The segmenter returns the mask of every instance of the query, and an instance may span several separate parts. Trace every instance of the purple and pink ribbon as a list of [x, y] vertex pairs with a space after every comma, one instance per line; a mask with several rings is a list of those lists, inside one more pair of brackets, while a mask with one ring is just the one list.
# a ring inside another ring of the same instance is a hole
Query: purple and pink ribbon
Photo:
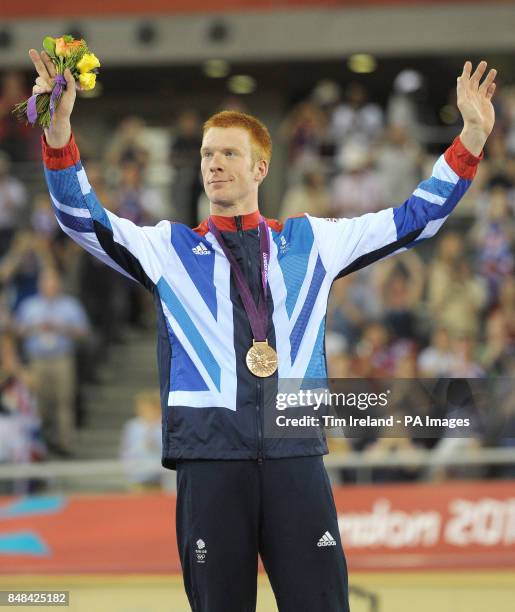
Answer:
[[[55, 78], [54, 86], [51, 93], [50, 104], [50, 117], [52, 118], [56, 108], [57, 101], [66, 87], [66, 78], [61, 74], [57, 74]], [[35, 94], [28, 99], [26, 112], [29, 122], [33, 125], [36, 123], [38, 114], [36, 104], [37, 96], [40, 94]]]
[[261, 284], [261, 294], [258, 306], [254, 301], [251, 291], [243, 273], [235, 257], [226, 245], [220, 230], [216, 226], [211, 218], [208, 219], [208, 226], [210, 231], [215, 237], [230, 264], [238, 290], [252, 330], [254, 340], [261, 342], [267, 340], [268, 315], [267, 300], [268, 266], [270, 258], [270, 245], [268, 229], [265, 219], [260, 215], [259, 228], [260, 252]]

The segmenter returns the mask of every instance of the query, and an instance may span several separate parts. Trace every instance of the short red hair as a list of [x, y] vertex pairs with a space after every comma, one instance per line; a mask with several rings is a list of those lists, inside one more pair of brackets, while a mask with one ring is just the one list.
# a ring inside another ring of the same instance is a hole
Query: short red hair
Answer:
[[203, 135], [212, 127], [228, 128], [237, 127], [246, 130], [249, 134], [251, 142], [253, 162], [261, 160], [266, 160], [269, 164], [272, 154], [272, 141], [267, 127], [259, 120], [253, 116], [248, 114], [236, 111], [221, 111], [211, 116], [203, 125]]

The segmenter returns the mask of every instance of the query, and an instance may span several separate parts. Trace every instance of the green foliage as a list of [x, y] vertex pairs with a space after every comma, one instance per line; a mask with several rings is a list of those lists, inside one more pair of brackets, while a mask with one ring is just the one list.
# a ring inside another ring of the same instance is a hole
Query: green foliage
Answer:
[[55, 59], [55, 39], [49, 36], [47, 36], [43, 41], [43, 48], [52, 59]]

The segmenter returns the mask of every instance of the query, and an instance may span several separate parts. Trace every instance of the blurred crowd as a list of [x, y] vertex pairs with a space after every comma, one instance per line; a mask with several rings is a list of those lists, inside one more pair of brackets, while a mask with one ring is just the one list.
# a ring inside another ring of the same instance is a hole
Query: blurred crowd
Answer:
[[[515, 89], [505, 86], [495, 94], [497, 121], [473, 186], [436, 238], [409, 251], [339, 280], [333, 286], [327, 320], [326, 349], [330, 376], [337, 378], [476, 378], [507, 380], [514, 374], [515, 320], [514, 236], [515, 192]], [[12, 105], [28, 95], [22, 75], [8, 72], [0, 84], [0, 462], [72, 456], [74, 432], [84, 419], [80, 409], [80, 383], [94, 382], [108, 348], [122, 338], [125, 326], [147, 327], [152, 306], [142, 291], [79, 249], [59, 231], [44, 184], [27, 183], [27, 170], [41, 174], [38, 132], [15, 121], [10, 114]], [[419, 182], [430, 175], [432, 165], [459, 132], [461, 122], [451, 94], [444, 121], [438, 118], [418, 72], [404, 71], [395, 79], [386, 106], [373, 101], [362, 84], [320, 81], [306, 98], [286, 109], [274, 139], [275, 148], [286, 152], [282, 202], [277, 203], [275, 216], [281, 219], [303, 212], [322, 217], [351, 217], [402, 204]], [[109, 136], [101, 154], [88, 154], [88, 134], [77, 133], [89, 179], [104, 207], [143, 226], [169, 217], [195, 226], [206, 209], [198, 167], [202, 119], [194, 110], [179, 113], [171, 126], [150, 126], [144, 117], [132, 116], [122, 119]], [[515, 417], [515, 395], [508, 383], [489, 428], [479, 428], [459, 446], [515, 445], [515, 434], [505, 435]], [[340, 440], [331, 444], [336, 448], [388, 453], [418, 446], [417, 440], [382, 438], [358, 445]], [[124, 431], [123, 457], [133, 457], [143, 432], [135, 425]], [[248, 110], [239, 98], [224, 102], [222, 107]], [[449, 443], [436, 439], [428, 445], [436, 450]], [[149, 397], [142, 398], [142, 405], [152, 405]]]
[[[443, 397], [443, 416], [468, 415], [474, 425], [469, 431], [422, 440], [411, 439], [400, 431], [396, 439], [385, 431], [364, 440], [332, 438], [332, 449], [357, 450], [374, 455], [426, 448], [442, 454], [486, 446], [515, 446], [515, 394], [511, 380], [515, 372], [515, 288], [514, 265], [515, 229], [515, 88], [504, 87], [495, 100], [497, 120], [474, 183], [437, 237], [408, 251], [339, 280], [333, 285], [327, 320], [326, 347], [329, 375], [336, 378], [401, 379], [433, 378], [481, 379], [491, 382], [486, 401], [466, 392], [460, 405]], [[436, 125], [420, 96], [421, 76], [406, 70], [398, 76], [385, 109], [368, 99], [367, 91], [361, 84], [352, 83], [343, 91], [334, 83], [322, 81], [308, 97], [291, 110], [281, 126], [288, 149], [287, 185], [280, 214], [282, 218], [304, 211], [320, 217], [352, 217], [404, 203], [419, 182], [430, 176], [433, 163], [460, 131], [459, 114], [446, 107], [446, 121]], [[409, 477], [405, 470], [374, 471], [375, 477]], [[438, 469], [425, 474], [436, 478], [450, 475], [452, 470]], [[408, 412], [418, 414], [416, 393], [409, 400]], [[422, 473], [415, 469], [410, 475], [417, 478]], [[509, 468], [500, 472], [513, 475]]]

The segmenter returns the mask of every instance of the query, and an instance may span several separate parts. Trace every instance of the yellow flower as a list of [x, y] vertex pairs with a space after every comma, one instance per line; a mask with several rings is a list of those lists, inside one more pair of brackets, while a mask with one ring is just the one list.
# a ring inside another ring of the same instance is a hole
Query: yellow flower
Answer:
[[100, 67], [100, 63], [97, 57], [92, 53], [86, 53], [77, 64], [76, 67], [82, 74], [86, 73], [96, 68]]
[[92, 73], [84, 73], [79, 75], [79, 80], [82, 90], [86, 91], [87, 90], [91, 90], [95, 87], [96, 79], [96, 74]]

